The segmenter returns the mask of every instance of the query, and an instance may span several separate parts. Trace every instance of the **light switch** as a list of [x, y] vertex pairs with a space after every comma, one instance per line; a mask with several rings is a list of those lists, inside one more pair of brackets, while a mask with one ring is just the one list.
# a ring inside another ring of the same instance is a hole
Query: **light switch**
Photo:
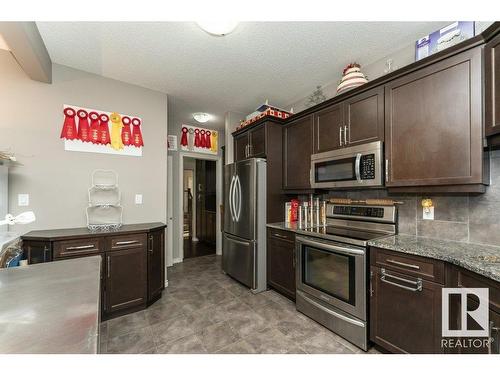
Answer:
[[423, 210], [423, 220], [434, 220], [434, 207], [432, 206], [430, 207], [424, 207]]
[[18, 206], [29, 206], [29, 194], [18, 194]]
[[143, 198], [142, 194], [136, 194], [135, 197], [135, 204], [142, 204], [143, 202]]

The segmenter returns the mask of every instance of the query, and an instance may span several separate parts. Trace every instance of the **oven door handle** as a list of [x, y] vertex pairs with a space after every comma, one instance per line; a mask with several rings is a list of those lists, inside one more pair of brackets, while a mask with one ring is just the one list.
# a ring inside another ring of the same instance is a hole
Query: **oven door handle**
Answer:
[[364, 255], [365, 251], [361, 249], [356, 249], [338, 246], [309, 240], [300, 236], [296, 238], [298, 243], [304, 244], [321, 249], [328, 250], [333, 252], [346, 254], [351, 255]]
[[355, 173], [358, 183], [361, 183], [362, 181], [360, 171], [360, 166], [362, 154], [361, 153], [357, 153], [355, 163]]
[[349, 317], [345, 316], [327, 308], [308, 297], [302, 292], [298, 290], [297, 290], [296, 294], [298, 294], [305, 300], [312, 305], [330, 315], [332, 315], [351, 324], [361, 327], [365, 327], [365, 323]]

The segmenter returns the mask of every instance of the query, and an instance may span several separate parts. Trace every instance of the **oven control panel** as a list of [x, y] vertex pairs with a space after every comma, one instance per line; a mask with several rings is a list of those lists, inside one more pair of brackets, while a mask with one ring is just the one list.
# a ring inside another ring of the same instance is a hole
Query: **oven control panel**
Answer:
[[384, 217], [384, 208], [380, 207], [376, 207], [354, 206], [349, 206], [335, 205], [333, 209], [333, 213], [338, 215], [357, 216], [363, 217], [382, 218]]
[[375, 179], [375, 155], [373, 154], [365, 154], [367, 155], [362, 155], [360, 161], [360, 176], [362, 180], [366, 180]]

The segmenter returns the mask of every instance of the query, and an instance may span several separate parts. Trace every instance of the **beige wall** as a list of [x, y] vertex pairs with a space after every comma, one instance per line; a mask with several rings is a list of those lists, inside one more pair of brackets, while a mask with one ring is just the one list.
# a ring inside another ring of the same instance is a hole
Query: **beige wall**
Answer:
[[[9, 210], [14, 214], [30, 209], [36, 213], [37, 221], [32, 224], [10, 228], [21, 233], [34, 229], [78, 227], [86, 225], [85, 209], [88, 203], [87, 190], [91, 183], [91, 172], [97, 168], [112, 169], [118, 172], [124, 210], [123, 223], [135, 223], [155, 221], [166, 222], [167, 153], [166, 148], [167, 124], [167, 95], [162, 93], [58, 65], [53, 65], [53, 84], [47, 84], [31, 80], [22, 70], [8, 51], [0, 51], [0, 149], [13, 151], [24, 166], [9, 170]], [[142, 130], [145, 144], [142, 157], [136, 157], [64, 151], [63, 141], [59, 138], [63, 117], [62, 112], [63, 104], [72, 104], [84, 107], [134, 114], [142, 118], [143, 122]], [[30, 193], [30, 207], [17, 207], [17, 197], [18, 193]], [[136, 193], [143, 194], [143, 205], [135, 205], [134, 197]]]

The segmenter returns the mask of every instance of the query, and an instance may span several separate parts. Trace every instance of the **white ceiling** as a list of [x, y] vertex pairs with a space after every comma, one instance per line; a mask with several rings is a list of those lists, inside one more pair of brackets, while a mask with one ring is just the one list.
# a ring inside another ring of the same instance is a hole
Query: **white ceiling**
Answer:
[[331, 82], [340, 77], [340, 72], [347, 63], [354, 61], [367, 65], [413, 42], [418, 38], [446, 24], [441, 22], [262, 22], [240, 23], [233, 33], [224, 37], [214, 37], [204, 32], [193, 22], [138, 23], [134, 22], [38, 22], [38, 27], [53, 62], [164, 92], [169, 94], [169, 112], [171, 121], [193, 123], [191, 113], [196, 112], [207, 112], [215, 115], [211, 127], [223, 128], [224, 114], [228, 110], [246, 113], [251, 112], [267, 98], [273, 105], [284, 106], [311, 93], [316, 85]]

